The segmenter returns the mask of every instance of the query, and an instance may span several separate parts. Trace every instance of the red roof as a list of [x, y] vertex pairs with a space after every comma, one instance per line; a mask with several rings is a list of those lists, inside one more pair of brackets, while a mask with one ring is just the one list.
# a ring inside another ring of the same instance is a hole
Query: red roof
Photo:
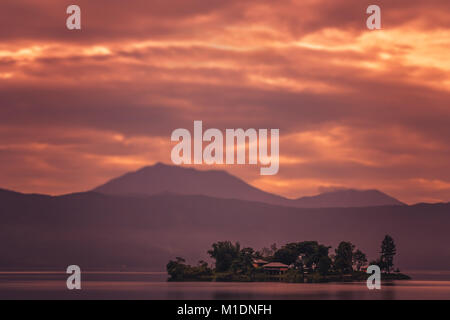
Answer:
[[288, 265], [286, 265], [282, 263], [278, 262], [272, 262], [270, 263], [269, 263], [263, 266], [263, 268], [288, 268]]
[[258, 263], [262, 264], [266, 264], [268, 262], [262, 259], [254, 259], [253, 262], [258, 264]]

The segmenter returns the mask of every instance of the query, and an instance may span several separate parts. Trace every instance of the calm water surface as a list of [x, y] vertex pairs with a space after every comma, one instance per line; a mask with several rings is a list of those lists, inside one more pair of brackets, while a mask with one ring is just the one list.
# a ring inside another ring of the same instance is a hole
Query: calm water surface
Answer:
[[155, 272], [83, 272], [82, 277], [82, 291], [70, 291], [66, 289], [66, 274], [53, 272], [0, 272], [0, 299], [445, 299], [450, 300], [450, 272], [407, 273], [415, 278], [410, 281], [396, 281], [382, 284], [382, 289], [369, 291], [364, 283], [289, 284], [281, 283], [206, 283], [194, 282], [172, 283], [166, 282], [166, 274]]

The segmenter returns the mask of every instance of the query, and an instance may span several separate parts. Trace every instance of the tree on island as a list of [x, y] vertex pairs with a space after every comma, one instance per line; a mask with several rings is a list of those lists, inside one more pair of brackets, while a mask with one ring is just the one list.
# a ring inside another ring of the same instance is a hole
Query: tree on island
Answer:
[[317, 268], [320, 275], [324, 276], [328, 275], [332, 264], [332, 261], [328, 256], [324, 256], [320, 258]]
[[386, 235], [382, 242], [381, 247], [381, 255], [380, 259], [381, 265], [379, 265], [380, 268], [388, 273], [390, 273], [390, 272], [394, 265], [394, 257], [396, 253], [396, 246], [392, 237], [388, 235]]
[[319, 263], [322, 258], [328, 257], [329, 249], [331, 247], [320, 244], [316, 241], [305, 241], [298, 243], [298, 247], [300, 254], [304, 256], [302, 259], [305, 267], [310, 269], [315, 270]]
[[304, 242], [289, 243], [284, 246], [275, 252], [272, 258], [273, 261], [281, 262], [287, 265], [294, 265], [297, 269], [301, 269], [305, 268], [313, 270], [317, 267], [319, 262], [322, 257], [328, 257], [328, 252], [330, 247], [320, 244], [316, 241], [302, 241]]
[[169, 262], [166, 266], [167, 271], [170, 276], [170, 280], [175, 281], [180, 281], [184, 280], [185, 270], [186, 272], [186, 266], [185, 264], [186, 260], [180, 257], [176, 257], [176, 261], [170, 260]]
[[230, 270], [232, 266], [235, 261], [239, 260], [239, 256], [241, 251], [239, 241], [235, 245], [230, 241], [220, 241], [212, 244], [212, 249], [207, 252], [211, 258], [215, 259], [215, 266], [217, 272], [225, 272]]
[[360, 271], [362, 266], [366, 264], [368, 260], [367, 259], [366, 254], [362, 252], [362, 251], [358, 249], [353, 254], [353, 262], [356, 267], [356, 271]]
[[351, 242], [348, 242], [342, 241], [339, 245], [337, 249], [335, 249], [335, 254], [336, 252], [334, 265], [336, 269], [336, 270], [343, 274], [347, 274], [352, 273], [353, 269], [353, 251], [355, 247]]
[[[360, 272], [354, 272], [353, 267], [360, 271], [362, 266], [367, 263], [367, 256], [350, 242], [340, 242], [333, 255], [329, 255], [329, 247], [320, 244], [316, 241], [305, 241], [286, 244], [279, 249], [272, 247], [273, 255], [268, 257], [267, 253], [263, 256], [267, 262], [280, 262], [288, 266], [281, 266], [276, 281], [297, 282], [310, 281], [314, 282], [366, 280], [367, 275]], [[179, 257], [167, 264], [166, 268], [169, 275], [168, 281], [274, 281], [272, 266], [267, 269], [258, 261], [255, 265], [255, 259], [260, 259], [262, 254], [249, 247], [241, 248], [239, 242], [223, 241], [214, 243], [208, 253], [215, 261], [215, 268], [210, 268], [207, 262], [201, 261], [195, 266], [187, 265], [185, 260]], [[389, 274], [393, 268], [393, 260], [396, 253], [396, 247], [393, 238], [386, 234], [381, 246], [381, 257], [370, 263], [377, 265], [390, 275], [382, 275], [391, 279], [411, 279], [403, 274]]]
[[247, 247], [240, 250], [238, 257], [234, 260], [232, 261], [231, 270], [236, 274], [240, 273], [245, 274], [250, 274], [253, 269], [254, 269], [253, 262], [255, 255], [254, 249], [252, 248]]
[[176, 256], [176, 260], [172, 260], [166, 265], [166, 269], [169, 275], [169, 281], [186, 281], [191, 280], [209, 281], [213, 274], [213, 269], [209, 268], [208, 263], [202, 260], [199, 261], [197, 266], [186, 265], [185, 259]]
[[276, 251], [271, 259], [271, 260], [283, 263], [283, 264], [290, 265], [294, 263], [298, 259], [300, 252], [298, 251], [297, 244], [295, 243], [288, 243]]

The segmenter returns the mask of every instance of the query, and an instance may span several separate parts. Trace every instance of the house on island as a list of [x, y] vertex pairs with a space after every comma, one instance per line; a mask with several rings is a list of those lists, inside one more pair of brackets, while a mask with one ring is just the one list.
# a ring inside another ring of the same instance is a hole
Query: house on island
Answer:
[[264, 265], [262, 267], [265, 272], [266, 273], [270, 275], [280, 275], [286, 272], [289, 268], [289, 266], [285, 264], [278, 262], [272, 262]]
[[289, 268], [289, 266], [280, 262], [272, 262], [268, 263], [268, 262], [262, 259], [254, 259], [253, 262], [253, 266], [263, 271], [266, 275], [268, 279], [275, 280], [280, 280], [282, 274], [284, 274]]

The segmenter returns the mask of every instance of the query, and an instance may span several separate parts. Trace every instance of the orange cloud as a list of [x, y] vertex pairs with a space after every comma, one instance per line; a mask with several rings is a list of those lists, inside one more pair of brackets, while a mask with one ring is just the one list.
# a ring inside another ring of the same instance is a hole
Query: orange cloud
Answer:
[[66, 2], [17, 0], [2, 2], [0, 9], [0, 92], [3, 101], [0, 110], [0, 158], [2, 187], [30, 192], [63, 193], [88, 189], [118, 174], [158, 161], [170, 162], [170, 134], [174, 128], [191, 128], [194, 120], [203, 120], [205, 127], [224, 128], [279, 128], [281, 136], [280, 172], [278, 176], [261, 178], [253, 167], [221, 167], [264, 189], [291, 197], [313, 194], [322, 187], [378, 188], [408, 202], [450, 200], [448, 164], [450, 160], [450, 120], [449, 35], [450, 3], [446, 0], [395, 2], [381, 0], [383, 31], [368, 31], [365, 27], [365, 4], [358, 0], [335, 2], [322, 0], [282, 1], [236, 1], [174, 0], [170, 2], [137, 0], [126, 6], [120, 1], [79, 1], [82, 11], [83, 27], [81, 32], [71, 32], [64, 28]]

